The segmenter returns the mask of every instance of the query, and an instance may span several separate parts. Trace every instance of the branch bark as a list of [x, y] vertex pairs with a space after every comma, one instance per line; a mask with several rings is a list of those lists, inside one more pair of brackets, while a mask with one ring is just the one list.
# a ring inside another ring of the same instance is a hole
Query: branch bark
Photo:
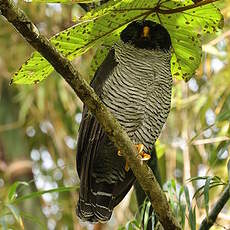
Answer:
[[214, 224], [216, 220], [218, 215], [221, 211], [224, 206], [230, 198], [230, 184], [228, 184], [224, 190], [220, 197], [216, 202], [214, 206], [207, 217], [203, 220], [200, 226], [199, 230], [206, 230], [210, 229], [213, 224]]
[[80, 75], [75, 69], [69, 60], [62, 56], [51, 44], [47, 38], [41, 35], [36, 27], [27, 17], [22, 10], [21, 10], [14, 4], [12, 0], [0, 0], [0, 10], [2, 14], [19, 32], [26, 40], [26, 41], [45, 57], [55, 69], [68, 83], [79, 97], [96, 117], [108, 135], [110, 139], [114, 142], [118, 149], [122, 149], [129, 165], [131, 168], [138, 181], [149, 198], [155, 211], [157, 214], [165, 230], [170, 230], [181, 229], [168, 204], [167, 199], [164, 193], [161, 189], [151, 169], [146, 164], [141, 162], [137, 157], [137, 150], [126, 133], [108, 110], [100, 100], [94, 91]]

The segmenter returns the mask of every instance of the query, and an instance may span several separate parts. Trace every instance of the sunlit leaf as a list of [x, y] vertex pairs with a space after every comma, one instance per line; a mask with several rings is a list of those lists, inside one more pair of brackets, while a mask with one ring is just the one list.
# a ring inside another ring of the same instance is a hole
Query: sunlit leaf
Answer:
[[160, 143], [160, 142], [158, 139], [155, 143], [156, 152], [157, 154], [157, 158], [159, 159], [165, 154], [165, 150], [166, 148], [164, 144]]
[[[211, 33], [215, 32], [222, 27], [223, 19], [218, 9], [214, 5], [211, 4], [184, 11], [183, 13], [176, 13], [168, 15], [160, 15], [160, 19], [162, 23], [167, 29], [171, 36], [173, 48], [173, 52], [171, 64], [172, 75], [180, 79], [182, 78], [188, 81], [195, 73], [195, 71], [199, 66], [201, 59], [201, 43], [200, 39], [202, 35]], [[187, 1], [168, 1], [163, 5], [167, 8], [172, 8], [170, 9], [181, 7], [192, 4], [194, 2], [189, 0]]]
[[176, 191], [176, 182], [173, 178], [171, 181], [172, 188], [174, 189], [175, 193]]
[[[74, 4], [79, 3], [89, 3], [98, 2], [101, 0], [31, 0], [31, 2], [38, 3], [70, 3]], [[27, 1], [29, 0], [24, 0]]]
[[[171, 65], [173, 76], [178, 78], [188, 80], [194, 73], [200, 62], [201, 54], [201, 48], [200, 37], [204, 34], [214, 32], [222, 25], [222, 16], [217, 8], [212, 4], [187, 10], [183, 12], [171, 13], [169, 10], [193, 4], [193, 1], [166, 1], [161, 4], [161, 9], [168, 12], [155, 14], [154, 9], [159, 1], [156, 0], [152, 1], [119, 0], [115, 1], [110, 1], [102, 6], [88, 13], [74, 26], [62, 32], [51, 38], [51, 42], [61, 54], [71, 60], [77, 56], [82, 54], [91, 48], [102, 44], [110, 46], [119, 39], [119, 33], [127, 24], [134, 20], [146, 18], [163, 24], [169, 32], [172, 40], [173, 50]], [[39, 54], [36, 51], [32, 56], [13, 77], [13, 83], [30, 84], [39, 82], [46, 78], [53, 70], [53, 67]], [[108, 50], [108, 48], [101, 53], [97, 53], [96, 58], [99, 60], [93, 61], [91, 75], [102, 62]]]

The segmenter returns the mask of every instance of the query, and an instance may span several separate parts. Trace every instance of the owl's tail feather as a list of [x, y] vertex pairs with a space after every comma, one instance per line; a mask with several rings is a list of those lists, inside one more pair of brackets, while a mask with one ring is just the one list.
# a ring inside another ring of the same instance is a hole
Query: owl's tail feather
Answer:
[[105, 183], [101, 183], [99, 184], [95, 184], [91, 190], [92, 191], [88, 191], [88, 195], [86, 196], [80, 192], [80, 195], [77, 207], [77, 215], [84, 221], [88, 221], [93, 223], [98, 222], [105, 222], [109, 220], [111, 216], [112, 212], [111, 204], [112, 200], [112, 189], [113, 185]]
[[76, 210], [77, 214], [82, 221], [87, 221], [93, 223], [99, 222], [104, 223], [108, 221], [111, 217], [114, 207], [123, 199], [130, 189], [135, 181], [135, 178], [130, 169], [124, 181], [112, 184], [106, 182], [100, 183], [92, 183], [91, 189], [87, 189], [84, 191], [88, 190], [87, 195], [86, 193], [82, 193], [84, 189], [80, 189], [79, 199]]

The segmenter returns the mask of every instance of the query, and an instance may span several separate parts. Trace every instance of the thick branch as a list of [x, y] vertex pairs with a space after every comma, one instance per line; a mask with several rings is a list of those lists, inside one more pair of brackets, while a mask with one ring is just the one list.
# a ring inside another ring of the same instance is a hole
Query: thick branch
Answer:
[[141, 186], [148, 196], [154, 209], [158, 215], [161, 222], [165, 229], [180, 229], [179, 225], [173, 216], [166, 198], [150, 168], [145, 163], [143, 164], [137, 157], [137, 150], [127, 135], [113, 116], [99, 99], [93, 90], [79, 74], [74, 68], [70, 61], [65, 58], [59, 53], [57, 51], [45, 37], [40, 35], [38, 30], [35, 26], [20, 9], [15, 6], [12, 0], [0, 0], [0, 9], [3, 15], [20, 33], [27, 41], [32, 46], [44, 56], [61, 76], [65, 79], [79, 97], [96, 117], [108, 135], [110, 139], [114, 142], [118, 149], [122, 149], [124, 154], [127, 159], [128, 163]]
[[224, 190], [220, 197], [215, 204], [213, 208], [210, 212], [208, 216], [202, 222], [200, 226], [199, 230], [207, 230], [211, 228], [211, 227], [215, 222], [218, 215], [224, 206], [228, 201], [230, 198], [230, 184], [228, 184], [228, 185]]

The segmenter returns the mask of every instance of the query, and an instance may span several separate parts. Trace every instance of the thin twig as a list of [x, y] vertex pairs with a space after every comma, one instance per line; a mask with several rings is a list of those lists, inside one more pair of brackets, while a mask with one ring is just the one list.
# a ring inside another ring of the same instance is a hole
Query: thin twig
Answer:
[[173, 215], [164, 193], [161, 189], [151, 169], [144, 163], [144, 164], [136, 157], [137, 153], [137, 150], [126, 133], [108, 110], [100, 100], [93, 90], [75, 69], [71, 62], [62, 56], [51, 44], [47, 38], [43, 36], [41, 36], [38, 30], [35, 26], [27, 17], [22, 10], [17, 7], [12, 0], [0, 0], [0, 10], [2, 14], [19, 32], [27, 41], [32, 46], [46, 58], [55, 69], [68, 83], [79, 97], [96, 117], [111, 140], [114, 142], [118, 149], [122, 149], [127, 161], [138, 181], [149, 198], [155, 211], [157, 214], [165, 230], [169, 229], [170, 230], [181, 229], [176, 219]]

